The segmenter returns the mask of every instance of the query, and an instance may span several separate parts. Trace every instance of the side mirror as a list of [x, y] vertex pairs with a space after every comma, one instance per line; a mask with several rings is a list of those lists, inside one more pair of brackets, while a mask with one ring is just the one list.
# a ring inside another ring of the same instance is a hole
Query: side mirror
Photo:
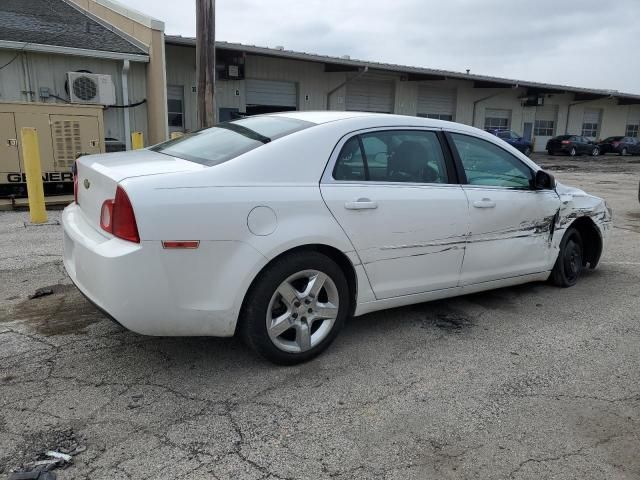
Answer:
[[547, 172], [543, 170], [539, 170], [535, 173], [534, 186], [534, 190], [550, 190], [556, 188], [556, 182], [554, 176]]

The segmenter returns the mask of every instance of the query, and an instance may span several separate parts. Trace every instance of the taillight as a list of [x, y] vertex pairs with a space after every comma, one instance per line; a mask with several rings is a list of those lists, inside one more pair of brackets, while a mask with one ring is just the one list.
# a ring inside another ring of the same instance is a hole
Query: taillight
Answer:
[[569, 140], [562, 140], [561, 143], [564, 144], [569, 144], [572, 142]]
[[73, 180], [73, 184], [74, 200], [77, 205], [78, 203], [78, 179], [77, 162], [74, 162], [72, 168]]
[[122, 187], [118, 186], [116, 190], [115, 199], [109, 199], [104, 202], [101, 209], [100, 220], [101, 228], [119, 238], [133, 242], [139, 243], [140, 241], [135, 217], [131, 203], [126, 193]]

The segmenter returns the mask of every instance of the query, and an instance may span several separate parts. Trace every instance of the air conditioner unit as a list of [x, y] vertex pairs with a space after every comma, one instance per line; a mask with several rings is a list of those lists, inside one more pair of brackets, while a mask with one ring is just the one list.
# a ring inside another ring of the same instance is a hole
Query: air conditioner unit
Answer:
[[67, 72], [68, 79], [69, 93], [71, 103], [84, 104], [89, 104], [112, 105], [116, 104], [116, 100], [115, 87], [111, 75], [86, 73], [82, 72]]

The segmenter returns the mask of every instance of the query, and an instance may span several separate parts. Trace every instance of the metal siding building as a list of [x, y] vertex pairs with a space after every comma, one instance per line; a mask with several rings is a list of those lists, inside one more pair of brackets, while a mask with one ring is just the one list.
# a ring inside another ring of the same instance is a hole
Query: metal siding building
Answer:
[[[550, 137], [567, 132], [576, 134], [593, 133], [594, 124], [599, 138], [630, 132], [637, 135], [640, 113], [640, 95], [623, 94], [618, 92], [528, 82], [405, 66], [383, 64], [283, 50], [222, 42], [217, 42], [219, 57], [228, 56], [230, 52], [241, 59], [244, 76], [235, 80], [219, 79], [216, 86], [216, 97], [221, 119], [229, 119], [228, 112], [243, 114], [256, 113], [256, 103], [284, 110], [294, 108], [294, 84], [296, 89], [295, 108], [299, 110], [360, 110], [426, 116], [465, 123], [481, 128], [496, 127], [510, 128], [534, 139], [535, 150], [542, 151]], [[167, 36], [167, 73], [168, 85], [180, 84], [187, 92], [195, 89], [195, 39]], [[185, 100], [185, 117], [195, 119], [195, 93]], [[276, 99], [277, 92], [286, 88], [286, 100]], [[262, 96], [257, 97], [256, 85], [262, 85]], [[225, 64], [219, 64], [218, 71], [226, 69]], [[187, 122], [186, 129], [192, 129], [194, 125]]]

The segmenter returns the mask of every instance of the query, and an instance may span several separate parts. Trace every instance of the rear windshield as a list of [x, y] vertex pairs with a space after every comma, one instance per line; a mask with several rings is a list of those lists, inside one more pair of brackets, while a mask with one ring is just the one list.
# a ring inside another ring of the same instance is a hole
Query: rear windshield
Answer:
[[573, 136], [571, 135], [563, 135], [555, 137], [555, 139], [560, 140], [564, 140], [569, 139]]
[[208, 166], [216, 165], [227, 161], [276, 139], [315, 125], [310, 122], [290, 118], [270, 116], [244, 118], [230, 122], [223, 122], [211, 128], [197, 131], [152, 147], [151, 150], [197, 163]]

